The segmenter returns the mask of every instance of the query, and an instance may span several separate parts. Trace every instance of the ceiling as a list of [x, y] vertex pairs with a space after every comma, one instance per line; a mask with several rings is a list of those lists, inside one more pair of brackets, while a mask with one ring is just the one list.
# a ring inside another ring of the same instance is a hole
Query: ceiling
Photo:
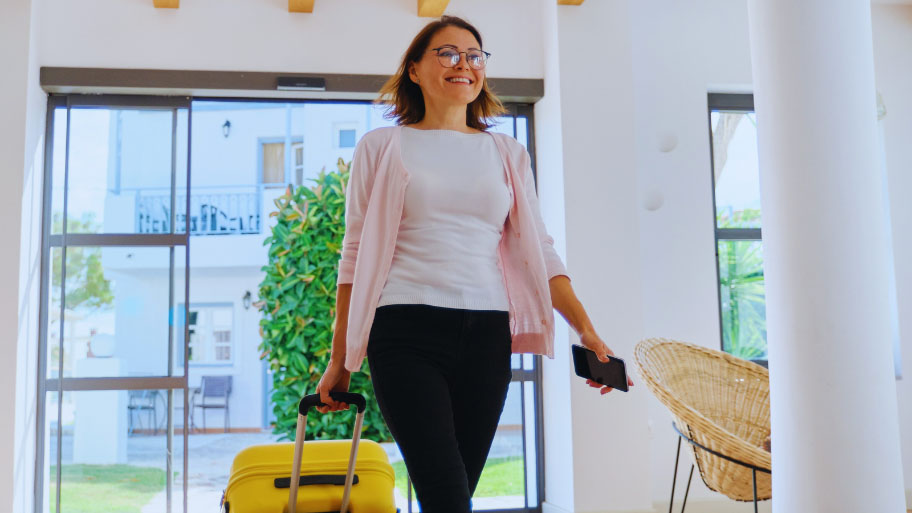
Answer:
[[[443, 15], [448, 4], [449, 0], [417, 0], [417, 10], [416, 14], [420, 17], [438, 17]], [[315, 0], [288, 0], [288, 6], [289, 12], [312, 13], [315, 2]], [[180, 0], [153, 0], [154, 7], [159, 8], [179, 8]], [[584, 0], [557, 0], [558, 5], [578, 5], [582, 4]]]

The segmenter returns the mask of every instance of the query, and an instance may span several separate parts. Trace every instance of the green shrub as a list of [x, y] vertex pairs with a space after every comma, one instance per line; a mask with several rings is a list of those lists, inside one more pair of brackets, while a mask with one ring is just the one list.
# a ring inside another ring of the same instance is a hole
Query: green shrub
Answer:
[[[349, 165], [339, 158], [337, 171], [328, 173], [323, 168], [312, 187], [299, 187], [294, 192], [289, 188], [285, 194], [275, 200], [277, 211], [270, 214], [278, 219], [264, 245], [269, 245], [268, 262], [262, 269], [266, 274], [259, 288], [260, 329], [262, 340], [260, 347], [261, 358], [268, 361], [273, 376], [273, 389], [271, 396], [275, 418], [273, 433], [281, 435], [280, 439], [294, 439], [298, 403], [301, 397], [314, 392], [328, 361], [332, 343], [335, 308], [337, 268], [344, 232], [345, 185], [349, 177]], [[362, 434], [363, 438], [379, 441], [390, 441], [391, 437], [374, 399], [368, 367], [365, 361], [363, 371], [352, 373], [350, 391], [364, 394], [368, 402]], [[320, 439], [342, 439], [352, 437], [354, 410], [321, 414], [313, 411], [308, 418], [307, 434]]]

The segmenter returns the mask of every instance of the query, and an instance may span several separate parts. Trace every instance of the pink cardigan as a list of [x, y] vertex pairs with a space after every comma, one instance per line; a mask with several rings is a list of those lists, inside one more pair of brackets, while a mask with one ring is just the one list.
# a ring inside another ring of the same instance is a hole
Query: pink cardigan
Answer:
[[[368, 339], [376, 308], [392, 262], [409, 176], [402, 162], [400, 146], [402, 127], [394, 126], [374, 129], [364, 135], [355, 148], [346, 195], [345, 231], [338, 273], [338, 284], [352, 283], [352, 289], [347, 328], [345, 368], [353, 372], [359, 371], [367, 350]], [[557, 275], [569, 275], [554, 248], [541, 217], [528, 152], [517, 140], [504, 134], [488, 132], [494, 139], [505, 166], [512, 203], [498, 248], [498, 259], [510, 304], [510, 322], [513, 352], [541, 354], [553, 359], [554, 317], [548, 280]]]

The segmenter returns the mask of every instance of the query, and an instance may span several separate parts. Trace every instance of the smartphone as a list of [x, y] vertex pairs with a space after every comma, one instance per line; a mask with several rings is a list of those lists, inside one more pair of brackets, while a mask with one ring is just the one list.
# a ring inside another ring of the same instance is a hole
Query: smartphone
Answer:
[[577, 344], [572, 344], [572, 350], [575, 372], [578, 376], [588, 379], [605, 386], [627, 392], [628, 388], [626, 365], [623, 359], [609, 355], [609, 362], [601, 362], [594, 351]]

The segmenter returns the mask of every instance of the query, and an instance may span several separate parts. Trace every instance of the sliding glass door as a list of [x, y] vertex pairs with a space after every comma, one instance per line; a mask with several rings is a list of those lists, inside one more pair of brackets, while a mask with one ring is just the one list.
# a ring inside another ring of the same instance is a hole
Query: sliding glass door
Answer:
[[[276, 406], [271, 372], [264, 358], [258, 296], [270, 250], [263, 243], [275, 225], [275, 202], [288, 188], [311, 187], [320, 173], [351, 161], [356, 143], [368, 130], [393, 124], [379, 107], [363, 101], [339, 101], [68, 95], [50, 97], [48, 112], [39, 385], [39, 462], [36, 478], [36, 502], [42, 512], [187, 512], [217, 510], [235, 454], [249, 445], [279, 443], [274, 427]], [[473, 503], [478, 511], [541, 511], [542, 490], [541, 381], [540, 357], [513, 355], [513, 380], [493, 446]], [[494, 130], [514, 137], [534, 155], [531, 105], [509, 105], [510, 113], [497, 119]], [[381, 439], [396, 473], [395, 500], [404, 513], [419, 511], [396, 443]]]

